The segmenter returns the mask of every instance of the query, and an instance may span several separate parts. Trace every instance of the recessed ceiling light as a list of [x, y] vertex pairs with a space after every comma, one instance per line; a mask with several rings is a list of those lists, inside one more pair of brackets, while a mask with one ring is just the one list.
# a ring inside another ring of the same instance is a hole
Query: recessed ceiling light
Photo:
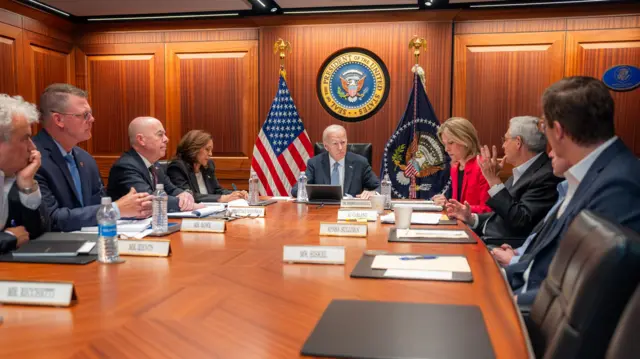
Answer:
[[55, 8], [42, 3], [34, 0], [27, 0], [30, 2], [47, 9], [67, 17], [71, 16], [71, 15], [67, 13], [62, 11]]
[[276, 7], [272, 7], [274, 8], [271, 8], [271, 12], [276, 12], [278, 9]]
[[425, 4], [427, 6], [432, 6], [432, 2], [430, 1], [426, 1]]

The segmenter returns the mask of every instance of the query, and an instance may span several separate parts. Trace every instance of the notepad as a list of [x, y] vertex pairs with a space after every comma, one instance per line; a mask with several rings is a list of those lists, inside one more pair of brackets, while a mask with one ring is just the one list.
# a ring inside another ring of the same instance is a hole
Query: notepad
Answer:
[[424, 229], [396, 229], [396, 237], [399, 238], [450, 238], [461, 239], [468, 238], [468, 234], [462, 230], [446, 230]]
[[177, 212], [168, 213], [168, 218], [199, 218], [206, 217], [215, 213], [219, 212], [224, 211], [224, 208], [216, 207], [210, 206], [212, 207], [207, 207], [193, 211]]
[[464, 256], [440, 256], [434, 259], [401, 260], [402, 257], [420, 257], [417, 255], [376, 255], [371, 266], [372, 269], [397, 269], [406, 270], [429, 271], [463, 272], [471, 272], [468, 262]]
[[[118, 220], [117, 223], [117, 228], [118, 234], [127, 233], [135, 233], [140, 232], [146, 229], [151, 223], [152, 219], [148, 218], [149, 219], [140, 219]], [[98, 233], [98, 226], [93, 226], [91, 227], [82, 227], [80, 232], [87, 233]]]
[[[411, 224], [418, 224], [435, 225], [439, 223], [442, 216], [441, 213], [412, 213]], [[388, 214], [380, 217], [381, 223], [391, 223], [391, 224], [395, 223], [395, 216], [393, 212]]]
[[391, 269], [387, 269], [384, 274], [383, 277], [406, 279], [441, 280], [445, 280], [449, 281], [453, 280], [453, 272], [449, 271], [442, 271], [420, 270]]
[[244, 199], [238, 199], [228, 202], [228, 206], [244, 207], [248, 207], [249, 205], [248, 201]]

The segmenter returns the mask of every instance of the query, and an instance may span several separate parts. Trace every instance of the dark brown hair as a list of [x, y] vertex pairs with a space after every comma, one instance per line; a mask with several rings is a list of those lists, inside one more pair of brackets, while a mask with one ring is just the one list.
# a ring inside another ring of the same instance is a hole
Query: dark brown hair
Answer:
[[553, 128], [555, 122], [560, 123], [571, 139], [579, 145], [593, 145], [613, 137], [615, 133], [614, 120], [614, 102], [607, 87], [600, 81], [592, 77], [576, 76], [562, 79], [546, 89], [542, 98], [544, 113], [548, 126]]
[[200, 130], [191, 130], [183, 136], [178, 145], [176, 153], [176, 158], [181, 159], [191, 165], [195, 164], [197, 161], [196, 157], [198, 153], [202, 148], [206, 146], [208, 142], [212, 140], [212, 136], [208, 133], [204, 131]]

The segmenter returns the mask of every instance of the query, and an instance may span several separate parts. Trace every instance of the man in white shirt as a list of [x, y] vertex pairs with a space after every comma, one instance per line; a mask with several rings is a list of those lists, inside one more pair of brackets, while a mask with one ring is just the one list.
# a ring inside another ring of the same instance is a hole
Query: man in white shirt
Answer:
[[497, 158], [497, 150], [494, 146], [492, 154], [486, 145], [482, 150], [482, 154], [478, 159], [479, 166], [490, 187], [489, 192], [490, 197], [486, 203], [494, 212], [473, 215], [469, 205], [452, 200], [446, 206], [449, 215], [466, 223], [486, 240], [492, 241], [499, 238], [524, 238], [530, 234], [537, 223], [542, 220], [557, 200], [558, 193], [555, 186], [562, 180], [554, 176], [551, 161], [546, 153], [547, 140], [545, 136], [538, 128], [538, 118], [529, 116], [511, 118], [509, 128], [503, 138], [503, 149], [505, 153], [505, 161], [513, 165], [513, 175], [503, 184], [498, 175], [501, 167]]
[[19, 96], [12, 97], [2, 94], [0, 98], [0, 229], [0, 253], [13, 250], [21, 246], [29, 240], [37, 237], [49, 229], [49, 224], [42, 205], [42, 198], [38, 185], [34, 177], [41, 163], [41, 156], [31, 139], [31, 125], [38, 122], [38, 113], [35, 106], [25, 101]]

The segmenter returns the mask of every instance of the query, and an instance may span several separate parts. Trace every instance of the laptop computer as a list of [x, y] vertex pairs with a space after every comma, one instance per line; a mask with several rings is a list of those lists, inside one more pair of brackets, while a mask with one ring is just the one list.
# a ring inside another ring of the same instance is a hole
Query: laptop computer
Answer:
[[342, 186], [338, 185], [312, 184], [307, 184], [306, 186], [308, 197], [308, 204], [340, 205], [342, 197]]

